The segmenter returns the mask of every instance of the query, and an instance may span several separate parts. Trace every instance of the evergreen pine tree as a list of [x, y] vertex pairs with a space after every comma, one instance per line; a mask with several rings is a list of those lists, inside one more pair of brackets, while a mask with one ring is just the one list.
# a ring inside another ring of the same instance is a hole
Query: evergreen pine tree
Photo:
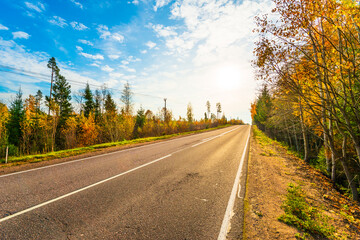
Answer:
[[16, 96], [11, 105], [9, 110], [10, 114], [9, 120], [6, 126], [9, 135], [8, 139], [9, 143], [19, 147], [21, 142], [22, 136], [21, 124], [24, 120], [25, 114], [23, 105], [22, 94], [21, 88], [20, 88], [16, 95]]
[[84, 91], [83, 96], [85, 100], [84, 105], [83, 103], [84, 116], [87, 117], [88, 117], [90, 113], [94, 110], [94, 105], [95, 105], [92, 92], [91, 92], [89, 84], [87, 83]]
[[[59, 69], [56, 65], [55, 59], [51, 58], [48, 65], [54, 69], [55, 76], [55, 80], [53, 88], [52, 98], [56, 104], [59, 108], [59, 120], [56, 131], [56, 135], [55, 139], [56, 147], [62, 148], [65, 142], [61, 134], [61, 130], [64, 128], [66, 121], [70, 116], [72, 112], [71, 97], [71, 87], [64, 76], [61, 75]], [[49, 99], [47, 96], [46, 100], [49, 101]]]
[[116, 112], [116, 105], [113, 99], [112, 98], [111, 94], [108, 92], [106, 95], [105, 101], [104, 105], [106, 113], [112, 113]]

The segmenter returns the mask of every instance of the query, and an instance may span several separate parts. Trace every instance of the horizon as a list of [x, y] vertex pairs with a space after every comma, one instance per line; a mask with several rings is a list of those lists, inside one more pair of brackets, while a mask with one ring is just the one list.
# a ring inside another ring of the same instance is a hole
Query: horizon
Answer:
[[[71, 84], [72, 96], [76, 95], [78, 91], [85, 88], [85, 84], [89, 83], [92, 91], [105, 84], [108, 88], [115, 89], [113, 96], [120, 107], [120, 91], [128, 80], [134, 93], [134, 111], [142, 107], [157, 113], [164, 105], [163, 98], [167, 98], [167, 108], [173, 112], [174, 118], [186, 116], [186, 108], [189, 102], [193, 105], [195, 119], [203, 118], [206, 111], [206, 101], [210, 100], [212, 112], [216, 112], [215, 103], [220, 102], [226, 118], [240, 119], [247, 123], [251, 123], [250, 104], [254, 99], [257, 86], [251, 64], [254, 41], [257, 37], [252, 31], [255, 26], [253, 16], [271, 11], [272, 5], [271, 1], [159, 1], [108, 1], [104, 3], [93, 1], [23, 1], [14, 3], [7, 0], [0, 2], [0, 53], [3, 57], [0, 61], [0, 100], [7, 104], [21, 86], [24, 98], [40, 89], [44, 95], [49, 95], [50, 83], [50, 71], [46, 65], [49, 57], [55, 57], [62, 73]], [[35, 78], [7, 72], [8, 67], [40, 74]]]

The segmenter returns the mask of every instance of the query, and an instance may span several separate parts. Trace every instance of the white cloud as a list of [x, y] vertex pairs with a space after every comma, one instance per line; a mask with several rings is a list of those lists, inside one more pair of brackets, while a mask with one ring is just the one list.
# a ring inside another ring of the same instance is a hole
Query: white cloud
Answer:
[[124, 40], [124, 36], [122, 36], [122, 35], [118, 33], [114, 33], [113, 35], [112, 33], [112, 38], [117, 41], [119, 42], [123, 42]]
[[82, 9], [83, 9], [83, 5], [81, 3], [74, 0], [69, 0], [76, 5], [78, 7]]
[[140, 51], [142, 54], [146, 54], [147, 52], [147, 50], [142, 50]]
[[32, 35], [30, 35], [27, 33], [22, 31], [18, 31], [16, 32], [12, 32], [13, 38], [15, 39], [19, 39], [17, 38], [22, 39], [27, 39]]
[[0, 25], [0, 30], [9, 30], [9, 28], [1, 24]]
[[[123, 79], [127, 80], [131, 80], [136, 78], [136, 75], [125, 75], [127, 76], [123, 76]], [[124, 84], [127, 82], [123, 80], [121, 82]]]
[[93, 46], [93, 43], [87, 40], [81, 39], [79, 39], [78, 42], [91, 46]]
[[172, 1], [170, 0], [156, 0], [155, 6], [154, 7], [154, 11], [157, 11], [158, 9], [167, 5]]
[[156, 32], [158, 37], [165, 37], [176, 36], [177, 34], [174, 27], [167, 26], [167, 27], [164, 26], [160, 24], [154, 25], [151, 24], [152, 29]]
[[[12, 40], [8, 41], [3, 41], [0, 36], [0, 65], [4, 65], [24, 70], [48, 75], [48, 77], [37, 77], [35, 78], [22, 75], [12, 74], [11, 75], [4, 73], [0, 75], [0, 86], [8, 88], [10, 92], [9, 96], [5, 96], [5, 93], [1, 93], [0, 98], [5, 98], [9, 101], [16, 91], [21, 87], [25, 97], [31, 94], [35, 94], [39, 88], [44, 93], [48, 93], [48, 84], [50, 77], [50, 71], [47, 67], [47, 62], [51, 56], [44, 52], [32, 52], [23, 46], [18, 44]], [[99, 82], [78, 73], [70, 68], [67, 63], [56, 61], [61, 70], [61, 72], [67, 79], [71, 79], [83, 82], [87, 82], [99, 85]], [[71, 87], [72, 92], [84, 87], [73, 85]]]
[[88, 27], [81, 23], [74, 21], [69, 24], [76, 30], [80, 30], [79, 31], [88, 29]]
[[[166, 48], [157, 55], [153, 55], [151, 60], [154, 65], [143, 69], [136, 80], [136, 84], [141, 85], [144, 93], [166, 96], [170, 91], [172, 94], [171, 98], [179, 102], [192, 102], [196, 118], [203, 117], [205, 101], [209, 99], [213, 107], [216, 102], [221, 102], [227, 117], [239, 117], [248, 122], [251, 118], [248, 110], [250, 103], [255, 95], [256, 84], [250, 62], [252, 58], [253, 43], [256, 36], [252, 31], [255, 26], [253, 19], [257, 15], [269, 11], [272, 7], [272, 0], [245, 0], [239, 1], [217, 0], [175, 0], [170, 9], [171, 25], [162, 24], [148, 24], [148, 28], [152, 29], [160, 41], [150, 39], [157, 44], [154, 49], [163, 42]], [[172, 109], [175, 116], [186, 115], [186, 107], [182, 106], [178, 107], [173, 104]], [[155, 10], [159, 9], [165, 1], [158, 1]], [[220, 75], [229, 68], [233, 70]], [[176, 69], [170, 67], [176, 64]], [[143, 71], [148, 75], [142, 76]], [[168, 10], [166, 6], [162, 11]]]
[[100, 65], [96, 63], [91, 63], [90, 66], [100, 67]]
[[53, 18], [49, 20], [50, 23], [58, 26], [63, 28], [68, 25], [66, 22], [66, 20], [58, 16], [53, 16]]
[[101, 38], [105, 39], [111, 35], [110, 31], [109, 31], [107, 26], [105, 25], [99, 25], [97, 29], [97, 30], [100, 34], [100, 38]]
[[0, 46], [5, 47], [12, 47], [17, 44], [12, 40], [3, 40], [0, 36]]
[[119, 33], [111, 33], [106, 25], [99, 25], [97, 29], [97, 30], [100, 34], [100, 38], [105, 39], [111, 39], [117, 41], [121, 43], [124, 41], [124, 36]]
[[147, 41], [149, 42], [145, 43], [146, 46], [150, 48], [148, 49], [151, 49], [155, 47], [156, 45], [157, 44], [151, 41]]
[[83, 52], [79, 53], [79, 54], [87, 58], [97, 60], [103, 60], [104, 58], [101, 54], [91, 55], [93, 54], [84, 53]]
[[116, 72], [113, 72], [109, 73], [109, 76], [112, 78], [120, 78], [124, 76], [124, 74]]
[[127, 61], [132, 62], [139, 62], [142, 60], [139, 58], [137, 58], [133, 56], [129, 56], [127, 59]]
[[101, 66], [101, 70], [106, 72], [110, 72], [114, 71], [114, 69], [107, 65], [106, 65], [102, 67]]
[[139, 4], [139, 0], [133, 0], [131, 3], [135, 5], [138, 5]]
[[30, 9], [40, 13], [45, 10], [45, 8], [44, 4], [43, 4], [40, 2], [38, 2], [35, 4], [29, 2], [25, 2], [26, 7]]
[[135, 73], [137, 71], [133, 68], [130, 68], [126, 65], [120, 65], [120, 67], [126, 70], [126, 71]]
[[123, 60], [120, 62], [124, 65], [128, 65], [129, 63], [129, 61]]
[[120, 58], [120, 56], [115, 54], [112, 54], [107, 56], [112, 60], [116, 60], [116, 59]]
[[79, 51], [83, 51], [83, 48], [79, 46], [76, 46], [76, 49]]

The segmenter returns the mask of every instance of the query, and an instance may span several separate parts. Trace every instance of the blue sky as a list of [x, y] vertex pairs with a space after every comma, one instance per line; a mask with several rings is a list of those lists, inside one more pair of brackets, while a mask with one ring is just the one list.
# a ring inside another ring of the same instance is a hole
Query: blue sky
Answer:
[[[66, 0], [36, 1], [28, 0], [24, 1], [0, 0], [0, 65], [43, 74], [39, 77], [28, 77], [0, 71], [0, 99], [7, 104], [21, 86], [25, 96], [36, 93], [39, 88], [47, 95], [49, 91], [50, 73], [45, 64], [51, 56], [55, 57], [63, 75], [69, 80], [72, 86], [72, 93], [76, 95], [89, 81], [94, 91], [97, 86], [105, 85], [113, 89], [122, 89], [125, 82], [129, 80], [134, 92], [134, 104], [135, 110], [141, 106], [156, 113], [163, 105], [163, 98], [168, 98], [167, 105], [173, 112], [174, 117], [186, 116], [187, 103], [191, 102], [196, 118], [201, 118], [206, 110], [205, 103], [210, 100], [214, 113], [216, 102], [220, 102], [226, 116], [250, 121], [249, 106], [256, 93], [256, 84], [250, 62], [252, 58], [253, 43], [256, 37], [251, 31], [254, 27], [253, 18], [256, 14], [269, 12], [272, 6], [270, 0], [239, 1], [213, 0], [202, 1], [198, 0], [138, 0], [128, 1]], [[121, 105], [119, 91], [112, 90], [117, 103]]]

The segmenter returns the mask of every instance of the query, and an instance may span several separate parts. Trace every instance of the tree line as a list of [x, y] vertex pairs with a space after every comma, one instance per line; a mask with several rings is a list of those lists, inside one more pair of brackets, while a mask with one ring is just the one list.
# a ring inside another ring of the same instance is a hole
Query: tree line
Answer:
[[[187, 109], [187, 118], [175, 119], [171, 110], [163, 108], [158, 113], [154, 113], [150, 110], [146, 110], [140, 107], [134, 115], [133, 102], [133, 93], [129, 83], [125, 84], [120, 97], [122, 107], [118, 107], [110, 90], [105, 87], [92, 91], [89, 84], [75, 96], [75, 100], [80, 105], [80, 109], [77, 113], [72, 105], [71, 85], [61, 73], [53, 56], [48, 62], [48, 67], [51, 71], [52, 75], [51, 91], [49, 96], [44, 96], [39, 89], [35, 95], [29, 95], [24, 101], [21, 88], [9, 106], [0, 102], [0, 156], [4, 156], [5, 146], [9, 146], [9, 156], [15, 156], [28, 154], [43, 153], [102, 143], [126, 140], [143, 137], [147, 137], [178, 133], [208, 128], [226, 124], [243, 124], [242, 120], [227, 120], [225, 116], [218, 118], [210, 112], [210, 102], [206, 102], [208, 113], [205, 113], [205, 118], [198, 121], [194, 119], [192, 106], [189, 102]], [[220, 102], [216, 112], [221, 114], [221, 107]]]
[[257, 27], [255, 31], [260, 35], [254, 50], [255, 58], [253, 64], [256, 68], [257, 78], [264, 83], [260, 93], [251, 107], [253, 122], [261, 129], [271, 136], [286, 143], [301, 154], [306, 162], [313, 164], [321, 169], [336, 185], [351, 191], [352, 198], [359, 201], [360, 171], [360, 71], [360, 8], [358, 2], [351, 0], [316, 0], [312, 1], [296, 0], [274, 0], [275, 6], [271, 15], [260, 16], [256, 18]]

